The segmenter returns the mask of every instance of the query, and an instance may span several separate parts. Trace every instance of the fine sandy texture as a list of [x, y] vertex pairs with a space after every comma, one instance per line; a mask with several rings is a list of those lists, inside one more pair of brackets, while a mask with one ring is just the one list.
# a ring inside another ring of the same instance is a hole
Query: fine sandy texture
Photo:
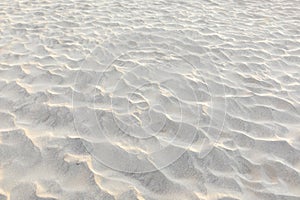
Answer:
[[1, 0], [0, 5], [0, 200], [81, 200], [108, 199], [131, 200], [190, 200], [194, 199], [225, 200], [300, 200], [300, 2], [296, 0], [228, 0], [189, 1], [165, 0], [158, 1], [137, 0]]

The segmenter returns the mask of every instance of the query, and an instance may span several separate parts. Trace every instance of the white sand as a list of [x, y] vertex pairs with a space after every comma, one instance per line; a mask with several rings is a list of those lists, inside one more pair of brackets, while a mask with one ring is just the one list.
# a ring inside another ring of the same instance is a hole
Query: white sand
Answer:
[[139, 0], [135, 1], [57, 0], [1, 0], [0, 5], [0, 200], [80, 200], [109, 199], [132, 200], [186, 200], [194, 199], [223, 200], [295, 200], [300, 198], [300, 1], [262, 1], [257, 0], [225, 1], [218, 0], [206, 1], [155, 1]]

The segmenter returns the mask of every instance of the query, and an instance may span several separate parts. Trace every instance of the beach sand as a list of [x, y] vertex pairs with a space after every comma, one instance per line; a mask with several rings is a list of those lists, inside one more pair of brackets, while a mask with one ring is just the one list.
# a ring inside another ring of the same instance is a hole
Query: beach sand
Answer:
[[0, 200], [103, 200], [107, 199], [130, 200], [238, 200], [300, 200], [300, 2], [295, 0], [260, 1], [256, 0], [213, 0], [207, 1], [149, 0], [80, 0], [1, 0], [0, 5]]

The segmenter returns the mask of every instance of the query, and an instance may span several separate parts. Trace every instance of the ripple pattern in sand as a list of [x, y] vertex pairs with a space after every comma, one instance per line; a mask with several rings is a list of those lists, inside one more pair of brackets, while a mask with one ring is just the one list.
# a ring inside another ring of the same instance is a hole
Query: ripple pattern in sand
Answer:
[[300, 31], [299, 1], [225, 1], [221, 0], [205, 1], [132, 1], [59, 0], [29, 1], [13, 1], [3, 0], [0, 5], [0, 199], [150, 199], [279, 199], [299, 199], [300, 177], [300, 139], [299, 135], [300, 125]]

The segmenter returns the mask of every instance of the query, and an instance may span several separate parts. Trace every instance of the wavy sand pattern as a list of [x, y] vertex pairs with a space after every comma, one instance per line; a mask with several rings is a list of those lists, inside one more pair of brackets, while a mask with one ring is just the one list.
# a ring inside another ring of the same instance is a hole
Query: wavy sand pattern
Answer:
[[228, 200], [243, 199], [300, 200], [300, 19], [300, 2], [295, 0], [262, 1], [254, 0], [168, 1], [127, 0], [116, 1], [76, 0], [21, 0], [11, 1], [5, 0], [0, 3], [0, 200], [43, 200], [58, 199], [67, 200], [92, 199], [149, 200], [153, 199], [174, 200], [191, 199]]

